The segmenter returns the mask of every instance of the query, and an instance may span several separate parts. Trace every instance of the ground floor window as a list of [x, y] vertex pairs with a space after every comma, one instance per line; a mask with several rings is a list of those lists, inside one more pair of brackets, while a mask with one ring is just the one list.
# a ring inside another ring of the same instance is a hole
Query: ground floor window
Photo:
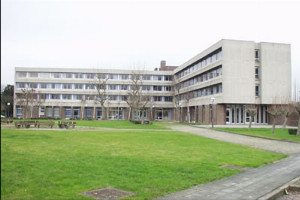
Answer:
[[80, 117], [80, 108], [76, 107], [74, 108], [73, 109], [73, 116], [75, 119], [79, 119]]
[[46, 117], [48, 118], [52, 118], [52, 107], [47, 107], [46, 110]]
[[55, 119], [60, 118], [60, 108], [59, 107], [55, 107], [54, 110], [54, 118], [57, 118]]
[[70, 119], [71, 117], [71, 107], [66, 107], [65, 110], [65, 117], [66, 119]]
[[125, 108], [115, 107], [110, 107], [108, 110], [108, 119], [113, 120], [123, 120], [124, 118], [124, 114]]
[[144, 120], [147, 120], [147, 109], [144, 110], [144, 115], [143, 117], [142, 114], [142, 110], [134, 110], [133, 115], [133, 119], [136, 120], [140, 120], [144, 117]]
[[[226, 119], [226, 124], [245, 124], [250, 123], [250, 116], [248, 112], [247, 114], [245, 107], [248, 105], [241, 105], [235, 104], [237, 105], [226, 105], [226, 116], [225, 121]], [[258, 105], [257, 108], [257, 113], [252, 120], [253, 123], [260, 124], [267, 124], [268, 120], [267, 119], [267, 107], [263, 105]]]
[[101, 119], [102, 117], [102, 108], [97, 108], [96, 111], [96, 119]]
[[171, 120], [171, 109], [165, 108], [159, 108], [155, 109], [154, 115], [154, 119], [157, 120]]
[[85, 117], [87, 118], [91, 118], [92, 117], [91, 112], [91, 108], [85, 108]]
[[18, 118], [22, 118], [22, 107], [21, 106], [17, 106], [16, 109], [16, 117]]

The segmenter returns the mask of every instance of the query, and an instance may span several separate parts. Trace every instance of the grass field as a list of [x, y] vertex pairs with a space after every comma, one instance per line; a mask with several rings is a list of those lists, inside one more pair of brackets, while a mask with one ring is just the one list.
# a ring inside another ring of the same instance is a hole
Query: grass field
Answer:
[[276, 129], [274, 134], [272, 133], [272, 129], [270, 128], [252, 128], [249, 132], [247, 128], [215, 128], [215, 130], [220, 130], [225, 131], [242, 134], [249, 135], [259, 136], [261, 137], [270, 138], [288, 141], [299, 142], [300, 144], [300, 137], [298, 136], [293, 135], [289, 135], [288, 130], [283, 130], [279, 128]]
[[143, 130], [94, 131], [50, 130], [27, 130], [1, 129], [1, 199], [91, 199], [80, 194], [81, 192], [98, 188], [113, 187], [133, 192], [136, 194], [129, 199], [150, 199], [170, 193], [189, 188], [195, 185], [208, 182], [238, 173], [238, 170], [222, 168], [219, 167], [226, 164], [250, 167], [256, 167], [286, 157], [282, 155], [218, 141], [193, 135], [173, 131]]
[[[152, 122], [154, 123], [150, 125], [144, 124], [146, 125], [134, 124], [129, 121], [125, 120], [47, 120], [41, 119], [37, 121], [54, 121], [57, 127], [58, 121], [74, 121], [76, 122], [76, 126], [95, 127], [111, 128], [124, 129], [169, 129], [164, 126], [164, 123], [156, 122]], [[22, 120], [13, 120], [16, 121], [24, 121]], [[35, 121], [33, 120], [24, 120], [27, 121]]]

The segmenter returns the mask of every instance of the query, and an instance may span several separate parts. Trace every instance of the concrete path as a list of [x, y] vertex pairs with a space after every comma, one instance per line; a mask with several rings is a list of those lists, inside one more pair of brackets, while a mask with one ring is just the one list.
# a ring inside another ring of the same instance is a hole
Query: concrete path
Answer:
[[222, 199], [239, 200], [258, 199], [262, 200], [265, 199], [265, 195], [275, 190], [281, 186], [300, 176], [300, 144], [265, 139], [246, 136], [200, 128], [185, 126], [172, 126], [171, 128], [174, 130], [185, 132], [218, 140], [252, 147], [256, 148], [280, 153], [291, 154], [288, 158], [282, 160], [274, 163], [257, 168], [251, 169], [236, 175], [216, 181], [201, 185], [182, 191], [159, 198], [156, 200], [206, 200], [217, 199], [224, 200]]
[[281, 161], [277, 162], [257, 168], [251, 169], [245, 172], [227, 178], [201, 185], [182, 191], [163, 197], [156, 199], [159, 200], [207, 200], [218, 199], [222, 200], [226, 199], [235, 200], [241, 200], [264, 199], [264, 195], [271, 192], [277, 188], [294, 179], [300, 176], [300, 153], [291, 156]]
[[201, 136], [210, 138], [227, 142], [251, 147], [270, 151], [280, 153], [289, 154], [300, 153], [300, 143], [294, 143], [267, 139], [252, 137], [244, 135], [240, 135], [236, 134], [217, 131], [205, 128], [186, 126], [178, 125], [180, 126], [170, 126], [173, 130], [182, 131], [180, 132], [185, 132]]

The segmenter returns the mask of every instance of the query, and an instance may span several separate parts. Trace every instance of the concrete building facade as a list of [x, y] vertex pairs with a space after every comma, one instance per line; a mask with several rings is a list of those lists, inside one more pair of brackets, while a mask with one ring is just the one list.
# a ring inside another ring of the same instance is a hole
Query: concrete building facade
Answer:
[[[102, 74], [107, 80], [107, 93], [108, 99], [105, 103], [107, 119], [128, 119], [129, 107], [125, 100], [132, 85], [130, 78], [131, 74], [141, 74], [141, 89], [147, 95], [151, 97], [146, 107], [145, 119], [156, 120], [177, 120], [204, 123], [209, 123], [213, 120], [215, 124], [244, 124], [249, 122], [250, 117], [244, 108], [249, 105], [255, 105], [258, 110], [257, 115], [254, 119], [255, 123], [266, 124], [270, 122], [267, 111], [269, 106], [289, 102], [291, 95], [291, 53], [289, 44], [267, 43], [257, 43], [250, 41], [227, 40], [223, 39], [213, 45], [180, 66], [166, 66], [166, 62], [162, 60], [160, 68], [153, 71], [143, 71], [91, 69], [26, 68], [20, 67], [15, 67], [15, 90], [14, 117], [20, 117], [24, 116], [24, 107], [17, 101], [25, 88], [33, 88], [37, 94], [36, 99], [44, 95], [44, 101], [31, 106], [30, 117], [61, 118], [87, 118], [98, 119], [102, 118], [102, 108], [96, 100], [97, 94], [95, 87], [96, 74]], [[140, 118], [140, 112], [131, 114], [135, 118]]]

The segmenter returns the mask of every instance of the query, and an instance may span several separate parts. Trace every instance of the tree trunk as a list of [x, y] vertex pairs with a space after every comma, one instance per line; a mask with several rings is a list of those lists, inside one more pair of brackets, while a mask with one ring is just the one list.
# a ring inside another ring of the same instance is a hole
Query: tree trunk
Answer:
[[128, 120], [131, 120], [131, 107], [129, 107], [128, 118]]
[[275, 133], [275, 129], [276, 121], [277, 118], [274, 117], [273, 119], [272, 130], [273, 135]]
[[300, 136], [300, 114], [299, 112], [299, 116], [298, 127], [297, 136]]
[[250, 120], [248, 128], [248, 132], [249, 131], [251, 130], [252, 122], [252, 116], [250, 116]]
[[286, 116], [283, 124], [282, 130], [285, 130], [286, 128], [287, 123], [288, 119]]
[[141, 123], [143, 126], [144, 124], [144, 109], [142, 109]]
[[190, 123], [190, 110], [188, 105], [187, 108], [187, 115], [188, 119], [187, 117], [188, 123]]

